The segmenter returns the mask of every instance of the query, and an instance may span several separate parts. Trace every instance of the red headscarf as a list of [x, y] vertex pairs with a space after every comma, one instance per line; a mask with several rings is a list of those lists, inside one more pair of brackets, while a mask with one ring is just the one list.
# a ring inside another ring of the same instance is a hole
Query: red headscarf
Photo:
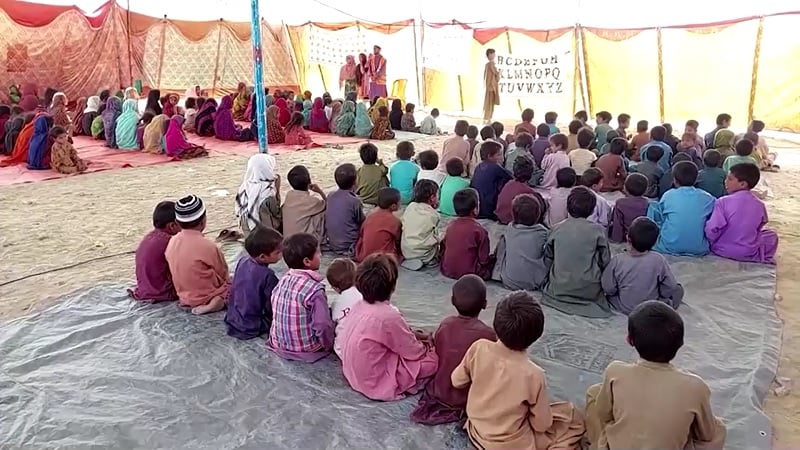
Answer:
[[282, 98], [278, 98], [275, 102], [275, 105], [278, 109], [278, 119], [281, 126], [285, 127], [290, 120], [291, 114], [288, 108], [286, 99]]

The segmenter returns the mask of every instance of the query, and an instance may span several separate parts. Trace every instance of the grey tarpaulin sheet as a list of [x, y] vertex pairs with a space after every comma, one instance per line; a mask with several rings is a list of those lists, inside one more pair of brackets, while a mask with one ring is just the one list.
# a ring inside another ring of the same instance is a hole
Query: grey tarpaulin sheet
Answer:
[[[221, 313], [207, 317], [195, 317], [175, 305], [139, 305], [127, 299], [124, 285], [100, 285], [66, 297], [48, 310], [7, 323], [0, 328], [0, 448], [245, 449], [284, 448], [422, 449], [466, 447], [465, 434], [455, 425], [429, 427], [412, 424], [407, 417], [417, 398], [391, 403], [372, 402], [348, 388], [335, 356], [311, 365], [283, 361], [266, 350], [263, 339], [242, 342], [226, 336]], [[673, 259], [673, 269], [686, 288], [686, 303], [679, 311], [686, 322], [686, 343], [675, 363], [702, 376], [712, 388], [714, 411], [725, 419], [728, 427], [728, 446], [732, 449], [770, 448], [770, 422], [760, 407], [777, 368], [781, 328], [772, 303], [775, 275], [772, 267], [736, 263], [715, 258]], [[583, 407], [586, 387], [601, 380], [604, 367], [614, 359], [633, 360], [636, 356], [625, 343], [625, 317], [618, 316], [607, 320], [592, 320], [568, 316], [546, 307], [546, 334], [531, 350], [532, 357], [545, 368], [552, 399], [568, 399]], [[394, 301], [413, 325], [433, 328], [453, 310], [448, 299], [451, 283], [436, 272], [413, 273], [403, 270]], [[490, 324], [495, 303], [505, 292], [499, 285], [490, 284], [490, 307], [481, 317]]]

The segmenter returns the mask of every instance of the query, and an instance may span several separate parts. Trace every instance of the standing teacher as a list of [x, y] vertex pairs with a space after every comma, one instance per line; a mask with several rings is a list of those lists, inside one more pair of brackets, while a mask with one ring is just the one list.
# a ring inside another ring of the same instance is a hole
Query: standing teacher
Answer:
[[485, 66], [484, 77], [485, 89], [484, 108], [483, 106], [484, 116], [483, 118], [485, 123], [491, 122], [495, 106], [500, 105], [499, 90], [499, 83], [500, 75], [498, 70], [495, 65], [495, 58], [496, 54], [495, 50], [490, 48], [486, 50], [486, 56], [488, 60]]
[[368, 63], [371, 80], [370, 85], [369, 96], [370, 100], [376, 97], [388, 97], [388, 94], [386, 86], [386, 59], [381, 54], [381, 47], [376, 44], [373, 48], [373, 54], [369, 55]]

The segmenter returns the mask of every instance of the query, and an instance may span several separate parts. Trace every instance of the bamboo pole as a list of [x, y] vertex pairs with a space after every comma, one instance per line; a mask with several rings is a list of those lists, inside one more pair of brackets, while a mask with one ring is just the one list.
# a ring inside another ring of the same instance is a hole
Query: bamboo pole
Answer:
[[160, 89], [161, 87], [162, 72], [163, 68], [164, 56], [165, 41], [166, 27], [168, 26], [167, 17], [165, 14], [161, 23], [162, 27], [161, 32], [159, 44], [160, 53], [159, 58], [159, 62], [157, 78], [157, 84], [156, 88]]
[[[416, 20], [412, 18], [412, 27], [414, 40], [414, 44], [415, 68], [415, 73], [417, 92], [417, 96], [418, 102], [422, 102], [421, 83], [420, 77], [419, 56], [416, 25]], [[420, 19], [420, 27], [424, 26], [424, 22]]]
[[658, 79], [659, 99], [659, 119], [662, 124], [665, 120], [665, 103], [664, 86], [663, 63], [663, 43], [662, 30], [659, 26], [656, 30], [657, 36]]
[[583, 100], [585, 105], [588, 105], [588, 113], [591, 118], [594, 109], [591, 85], [591, 78], [588, 73], [588, 54], [585, 43], [585, 29], [578, 23], [580, 51], [583, 60], [585, 79], [585, 83], [586, 89], [584, 93], [583, 88], [583, 82], [581, 88], [583, 95]]
[[323, 84], [323, 88], [325, 92], [328, 92], [327, 84], [325, 79], [324, 72], [322, 68], [321, 64], [317, 64], [318, 70]]
[[218, 41], [217, 46], [215, 63], [214, 70], [214, 74], [212, 86], [212, 96], [215, 95], [217, 89], [217, 85], [219, 78], [219, 67], [221, 51], [221, 43], [222, 23], [222, 19], [219, 19], [218, 26], [218, 32], [217, 37]]
[[574, 64], [573, 79], [572, 109], [576, 110], [578, 91], [578, 86], [580, 85], [582, 90], [582, 77], [580, 67], [580, 59], [578, 53], [578, 25], [576, 24], [573, 30], [573, 42], [572, 48]]
[[462, 83], [462, 76], [459, 74], [457, 77], [459, 93], [460, 105], [460, 106], [462, 113], [465, 109], [463, 94]]
[[758, 74], [763, 33], [764, 25], [764, 18], [762, 15], [759, 20], [756, 37], [753, 60], [752, 71], [750, 94], [749, 99], [747, 120], [748, 124], [753, 121], [754, 114], [754, 110], [758, 81]]
[[[507, 43], [507, 47], [509, 55], [512, 55], [513, 53], [511, 44], [510, 33], [507, 27], [506, 26], [505, 33]], [[520, 113], [523, 109], [521, 99], [517, 98], [517, 105]], [[499, 97], [499, 93], [498, 91], [498, 95]]]

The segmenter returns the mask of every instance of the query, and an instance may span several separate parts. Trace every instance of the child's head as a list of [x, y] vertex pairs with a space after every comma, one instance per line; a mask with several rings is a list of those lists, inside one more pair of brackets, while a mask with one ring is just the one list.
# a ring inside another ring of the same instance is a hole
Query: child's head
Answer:
[[481, 139], [484, 141], [488, 140], [493, 139], [496, 137], [494, 129], [490, 126], [487, 125], [482, 128], [480, 132]]
[[520, 194], [515, 197], [512, 202], [512, 209], [513, 223], [526, 226], [532, 226], [540, 222], [542, 218], [542, 214], [540, 202], [532, 194]]
[[[617, 119], [618, 125], [621, 128], [626, 128], [630, 125], [630, 121], [631, 117], [629, 114], [623, 113], [619, 115], [618, 115]], [[623, 137], [625, 136], [620, 136]]]
[[491, 127], [494, 131], [494, 136], [498, 138], [502, 137], [502, 135], [504, 131], [504, 125], [500, 122], [494, 121], [491, 125]]
[[692, 159], [690, 155], [685, 152], [677, 152], [673, 157], [672, 161], [672, 165], [682, 161], [692, 161]]
[[544, 315], [541, 307], [535, 298], [529, 293], [525, 291], [515, 291], [505, 296], [497, 305], [493, 325], [496, 334], [501, 343], [511, 350], [518, 351], [524, 351], [543, 335], [544, 327]]
[[178, 200], [175, 204], [175, 217], [181, 229], [195, 230], [202, 231], [206, 225], [206, 210], [203, 201], [198, 197], [194, 195], [188, 195]]
[[185, 100], [185, 108], [188, 109], [195, 109], [196, 107], [196, 98], [192, 97], [190, 97]]
[[386, 106], [379, 106], [378, 109], [379, 117], [383, 118], [388, 117], [389, 110], [388, 109]]
[[288, 172], [287, 177], [289, 183], [292, 189], [299, 191], [308, 191], [311, 184], [311, 179], [310, 174], [308, 170], [305, 166], [301, 165], [296, 165]]
[[413, 114], [415, 110], [415, 104], [411, 103], [407, 103], [405, 106], [405, 112], [407, 113], [411, 113]]
[[453, 200], [454, 209], [458, 217], [476, 217], [478, 213], [479, 199], [477, 191], [471, 188], [468, 188], [457, 191], [454, 195]]
[[461, 137], [465, 136], [468, 132], [470, 127], [469, 123], [465, 120], [457, 120], [454, 127], [454, 131], [455, 135]]
[[523, 122], [527, 122], [530, 123], [534, 118], [534, 110], [529, 108], [527, 108], [522, 111], [521, 118]]
[[703, 163], [706, 168], [715, 168], [721, 166], [722, 158], [720, 153], [716, 150], [707, 150], [703, 155]]
[[378, 159], [378, 148], [374, 144], [370, 143], [365, 143], [360, 146], [359, 150], [359, 154], [363, 164], [366, 165], [373, 165], [377, 163]]
[[716, 119], [716, 123], [717, 127], [726, 128], [728, 128], [732, 119], [731, 115], [730, 115], [726, 113], [723, 113], [718, 115]]
[[545, 123], [549, 125], [555, 125], [557, 120], [558, 115], [556, 112], [550, 111], [545, 114]]
[[598, 193], [602, 189], [604, 176], [602, 171], [595, 167], [591, 167], [585, 171], [580, 177], [580, 184], [593, 190]]
[[439, 117], [440, 113], [438, 109], [437, 108], [433, 108], [430, 113], [431, 117], [435, 118], [434, 119]]
[[582, 128], [578, 133], [577, 138], [578, 144], [581, 149], [589, 149], [592, 143], [595, 139], [595, 135], [592, 131], [587, 128]]
[[557, 133], [554, 135], [550, 136], [548, 140], [549, 141], [550, 149], [554, 152], [561, 151], [565, 151], [569, 145], [567, 136], [561, 133]]
[[581, 121], [577, 120], [574, 120], [569, 123], [568, 128], [570, 134], [573, 135], [577, 135], [580, 130], [584, 127], [584, 125]]
[[667, 136], [668, 136], [672, 135], [673, 131], [673, 128], [671, 124], [669, 123], [663, 123], [661, 126], [665, 129], [666, 135]]
[[486, 286], [483, 280], [475, 274], [468, 274], [463, 276], [453, 284], [452, 291], [451, 302], [461, 316], [477, 318], [482, 310], [486, 308], [487, 304], [487, 297]]
[[361, 294], [364, 301], [371, 304], [378, 302], [382, 302], [389, 301], [396, 287], [398, 276], [398, 265], [396, 259], [392, 255], [381, 253], [376, 253], [368, 256], [360, 263], [356, 271], [355, 286]]
[[535, 168], [535, 164], [532, 158], [526, 154], [520, 154], [515, 160], [513, 166], [513, 176], [516, 181], [527, 184], [532, 177]]
[[609, 130], [606, 135], [606, 142], [610, 143], [615, 139], [620, 137], [619, 133], [615, 130]]
[[279, 262], [282, 256], [282, 247], [283, 237], [279, 232], [271, 228], [261, 226], [257, 226], [254, 231], [252, 230], [245, 240], [244, 246], [249, 256], [261, 264], [273, 264]]
[[659, 227], [654, 221], [646, 217], [638, 217], [633, 221], [629, 230], [628, 231], [628, 240], [631, 246], [636, 252], [643, 253], [651, 250], [657, 242], [659, 235]]
[[466, 135], [468, 139], [476, 139], [479, 134], [479, 130], [478, 130], [477, 126], [471, 125], [469, 125], [467, 130]]
[[446, 163], [445, 168], [446, 166], [446, 171], [449, 176], [457, 177], [461, 177], [464, 172], [464, 165], [463, 161], [459, 158], [450, 158]]
[[751, 155], [754, 149], [754, 143], [750, 140], [745, 138], [736, 143], [735, 147], [735, 151], [737, 155], [745, 157]]
[[411, 160], [415, 153], [415, 148], [412, 142], [408, 141], [402, 141], [397, 144], [396, 149], [396, 157], [401, 160]]
[[647, 132], [649, 127], [649, 124], [647, 120], [641, 120], [637, 122], [637, 132], [642, 133]]
[[656, 163], [662, 158], [664, 153], [662, 148], [654, 145], [647, 148], [646, 155], [646, 159], [651, 162]]
[[307, 233], [297, 233], [290, 236], [283, 241], [283, 258], [288, 268], [302, 270], [319, 270], [321, 254], [319, 247], [319, 240], [314, 236]]
[[588, 114], [585, 110], [581, 110], [581, 111], [576, 112], [573, 119], [581, 121], [584, 125], [588, 120]]
[[438, 208], [438, 195], [439, 187], [437, 183], [432, 180], [426, 179], [417, 181], [415, 184], [413, 190], [413, 202], [420, 203], [425, 203], [431, 205], [434, 209]]
[[764, 130], [765, 126], [764, 122], [760, 120], [753, 120], [750, 125], [749, 130], [755, 133], [759, 133]]
[[655, 300], [649, 300], [638, 305], [631, 313], [628, 318], [628, 341], [636, 350], [642, 360], [658, 363], [668, 363], [674, 358], [684, 342], [684, 325], [681, 317], [673, 308], [662, 302]]
[[488, 60], [493, 61], [495, 60], [496, 54], [495, 50], [492, 48], [488, 48], [485, 53]]
[[54, 126], [50, 131], [50, 136], [58, 143], [63, 144], [67, 142], [69, 137], [68, 133], [63, 127], [59, 126]]
[[729, 194], [741, 190], [751, 190], [757, 185], [760, 180], [760, 170], [755, 164], [741, 163], [731, 167], [725, 181], [726, 190]]
[[681, 143], [685, 149], [694, 146], [695, 142], [694, 135], [690, 133], [685, 131], [682, 135], [681, 138]]
[[609, 153], [616, 155], [622, 155], [628, 147], [628, 144], [626, 139], [622, 137], [616, 137], [611, 140], [609, 146]]
[[357, 171], [355, 165], [348, 163], [339, 165], [335, 170], [334, 175], [335, 182], [340, 190], [352, 190], [355, 188], [357, 180]]
[[544, 123], [537, 125], [537, 136], [541, 138], [545, 138], [549, 137], [550, 133], [550, 128], [548, 124]]
[[350, 258], [336, 258], [330, 264], [326, 272], [326, 279], [336, 293], [341, 293], [354, 286], [357, 269], [357, 265]]
[[567, 200], [567, 210], [570, 216], [576, 218], [587, 218], [591, 216], [596, 206], [597, 200], [595, 194], [588, 188], [581, 186], [576, 186], [570, 193]]
[[388, 210], [393, 212], [399, 210], [400, 206], [401, 198], [400, 192], [396, 189], [389, 187], [379, 189], [378, 194], [377, 205], [380, 209], [384, 210]]
[[755, 149], [755, 145], [758, 144], [759, 137], [757, 133], [750, 131], [749, 131], [744, 134], [743, 139], [747, 140], [753, 143]]
[[532, 135], [526, 132], [521, 132], [516, 135], [514, 140], [514, 144], [516, 148], [521, 149], [529, 149], [533, 144], [534, 139]]
[[304, 117], [301, 111], [296, 111], [291, 114], [290, 120], [285, 129], [292, 129], [296, 127], [303, 127]]
[[420, 167], [424, 170], [434, 170], [438, 167], [439, 163], [439, 157], [437, 152], [433, 150], [425, 150], [418, 155], [418, 160]]
[[480, 156], [482, 161], [488, 161], [492, 162], [497, 163], [502, 160], [503, 154], [503, 150], [502, 145], [496, 142], [492, 141], [485, 141], [481, 146], [480, 152]]
[[666, 139], [667, 133], [666, 129], [662, 126], [656, 126], [652, 128], [650, 132], [650, 136], [653, 141], [662, 141], [662, 142]]
[[596, 114], [596, 121], [598, 125], [601, 124], [607, 124], [612, 120], [612, 116], [610, 112], [606, 111], [601, 111]]
[[570, 167], [565, 167], [558, 170], [556, 174], [557, 187], [562, 188], [571, 188], [575, 186], [577, 182], [577, 175], [574, 169]]
[[695, 120], [691, 119], [686, 122], [684, 132], [689, 134], [692, 135], [696, 134], [699, 126], [699, 122]]
[[692, 161], [682, 161], [672, 166], [672, 172], [674, 183], [677, 187], [690, 187], [695, 185], [697, 179], [698, 171], [697, 167]]
[[180, 227], [176, 221], [175, 202], [169, 201], [163, 201], [158, 203], [153, 212], [152, 220], [154, 228], [165, 232], [170, 235], [175, 235], [180, 231]]
[[634, 197], [638, 197], [643, 196], [646, 192], [649, 186], [649, 182], [648, 178], [644, 175], [640, 173], [630, 173], [626, 178], [624, 185], [624, 189], [627, 194]]

